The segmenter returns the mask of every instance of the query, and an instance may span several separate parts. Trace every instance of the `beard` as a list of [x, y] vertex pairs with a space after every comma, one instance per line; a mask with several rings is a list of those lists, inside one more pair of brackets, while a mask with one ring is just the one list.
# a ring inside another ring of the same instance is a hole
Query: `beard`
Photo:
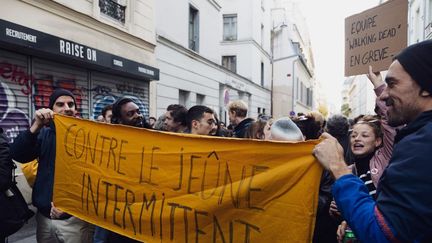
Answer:
[[71, 117], [75, 116], [75, 112], [71, 110], [68, 110], [61, 113], [62, 114], [66, 116], [73, 116]]
[[416, 105], [412, 104], [408, 104], [402, 105], [399, 102], [399, 108], [395, 108], [394, 103], [392, 99], [390, 102], [392, 106], [387, 110], [388, 125], [394, 127], [396, 127], [407, 124], [414, 120], [422, 111]]
[[406, 123], [404, 118], [401, 116], [403, 115], [398, 113], [400, 112], [391, 111], [387, 111], [388, 123], [389, 126], [393, 127], [397, 127]]
[[122, 124], [131, 126], [136, 127], [145, 128], [149, 128], [148, 124], [143, 117], [135, 119], [128, 121], [126, 124], [125, 122]]

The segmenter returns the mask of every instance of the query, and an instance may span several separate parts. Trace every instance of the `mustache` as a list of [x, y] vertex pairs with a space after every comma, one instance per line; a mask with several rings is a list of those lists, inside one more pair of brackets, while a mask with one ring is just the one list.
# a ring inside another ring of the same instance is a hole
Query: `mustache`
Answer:
[[393, 99], [389, 98], [385, 100], [385, 102], [386, 106], [392, 106], [394, 103]]
[[145, 128], [146, 126], [146, 122], [143, 117], [139, 117], [139, 118], [134, 119], [134, 124], [133, 126], [137, 127], [141, 127]]

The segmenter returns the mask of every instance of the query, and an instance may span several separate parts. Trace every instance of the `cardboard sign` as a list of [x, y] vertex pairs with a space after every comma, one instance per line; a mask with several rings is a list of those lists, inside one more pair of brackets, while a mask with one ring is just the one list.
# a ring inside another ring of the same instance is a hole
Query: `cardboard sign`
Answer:
[[311, 242], [318, 203], [318, 192], [322, 168], [311, 154], [318, 141], [295, 143], [223, 138], [168, 133], [117, 125], [106, 124], [56, 115], [54, 120], [56, 129], [56, 155], [54, 193], [54, 203], [62, 210], [84, 220], [129, 237], [148, 242]]
[[378, 6], [358, 14], [349, 17], [345, 19], [345, 76], [350, 76], [364, 74], [368, 73], [368, 66], [371, 65], [375, 71], [380, 71], [387, 70], [393, 59], [401, 50], [407, 46], [407, 24], [408, 0], [390, 0]]

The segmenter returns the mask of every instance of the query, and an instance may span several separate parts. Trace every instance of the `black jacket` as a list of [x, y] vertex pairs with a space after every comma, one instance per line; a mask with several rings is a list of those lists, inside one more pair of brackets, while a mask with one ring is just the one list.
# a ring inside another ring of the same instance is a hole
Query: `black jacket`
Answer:
[[242, 121], [236, 126], [235, 127], [233, 131], [233, 137], [241, 138], [245, 138], [245, 134], [248, 128], [254, 121], [255, 120], [251, 118], [247, 118]]
[[32, 194], [33, 205], [38, 208], [39, 212], [48, 217], [50, 213], [53, 189], [54, 179], [55, 153], [56, 146], [55, 143], [55, 129], [53, 125], [49, 127], [43, 127], [38, 133], [33, 134], [28, 130], [20, 133], [11, 146], [11, 155], [14, 160], [23, 163], [29, 162], [37, 158], [39, 164], [36, 178]]
[[3, 131], [1, 127], [0, 129], [0, 191], [4, 191], [4, 190], [8, 189], [11, 184], [12, 178], [12, 173], [13, 163], [10, 156], [9, 146], [8, 141], [6, 137], [3, 133]]
[[392, 158], [389, 163], [380, 180], [377, 190], [377, 206], [384, 216], [386, 220], [393, 228], [397, 238], [403, 242], [412, 242], [417, 239], [420, 242], [431, 242], [432, 236], [432, 178], [431, 174], [432, 168], [432, 161], [431, 157], [432, 145], [432, 110], [423, 113], [412, 122], [405, 127], [396, 135]]

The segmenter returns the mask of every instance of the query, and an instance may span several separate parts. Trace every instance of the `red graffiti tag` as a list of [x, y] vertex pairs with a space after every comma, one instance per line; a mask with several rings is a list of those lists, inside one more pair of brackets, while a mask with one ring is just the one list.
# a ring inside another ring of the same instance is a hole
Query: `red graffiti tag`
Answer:
[[3, 62], [1, 63], [0, 64], [0, 76], [7, 80], [9, 80], [22, 86], [21, 92], [26, 95], [31, 94], [31, 86], [33, 82], [34, 79], [25, 72], [25, 68], [15, 65]]

